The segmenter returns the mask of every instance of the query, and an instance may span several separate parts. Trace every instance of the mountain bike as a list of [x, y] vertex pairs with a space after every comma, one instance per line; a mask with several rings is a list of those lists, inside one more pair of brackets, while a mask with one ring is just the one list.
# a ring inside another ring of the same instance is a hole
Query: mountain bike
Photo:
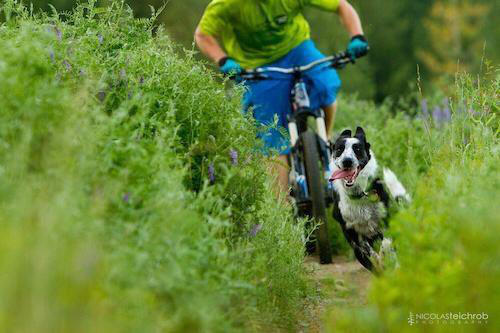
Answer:
[[243, 80], [261, 80], [276, 79], [268, 74], [275, 73], [293, 75], [293, 86], [290, 96], [292, 109], [288, 117], [288, 129], [291, 146], [291, 150], [288, 159], [291, 170], [289, 180], [292, 196], [295, 200], [299, 216], [306, 216], [319, 224], [315, 231], [315, 236], [321, 264], [328, 264], [332, 262], [332, 254], [328, 230], [326, 210], [333, 201], [331, 186], [327, 180], [330, 175], [329, 164], [332, 148], [327, 136], [324, 113], [322, 109], [315, 110], [311, 108], [306, 84], [303, 78], [303, 74], [321, 65], [325, 68], [331, 67], [336, 68], [342, 68], [349, 63], [355, 62], [345, 51], [335, 55], [318, 60], [306, 65], [292, 68], [266, 67], [243, 71], [238, 77]]

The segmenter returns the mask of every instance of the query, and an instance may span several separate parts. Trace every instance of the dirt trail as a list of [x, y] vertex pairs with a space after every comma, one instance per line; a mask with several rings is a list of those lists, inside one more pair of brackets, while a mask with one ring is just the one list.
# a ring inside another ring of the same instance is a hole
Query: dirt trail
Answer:
[[334, 311], [336, 307], [341, 309], [363, 307], [366, 303], [367, 294], [371, 281], [372, 277], [371, 273], [361, 266], [357, 261], [346, 258], [348, 257], [338, 256], [333, 258], [333, 264], [327, 265], [320, 265], [317, 257], [307, 257], [305, 261], [306, 268], [311, 271], [311, 275], [316, 283], [322, 298], [311, 310], [311, 320], [304, 323], [302, 332], [322, 332], [322, 326], [325, 316], [330, 311]]

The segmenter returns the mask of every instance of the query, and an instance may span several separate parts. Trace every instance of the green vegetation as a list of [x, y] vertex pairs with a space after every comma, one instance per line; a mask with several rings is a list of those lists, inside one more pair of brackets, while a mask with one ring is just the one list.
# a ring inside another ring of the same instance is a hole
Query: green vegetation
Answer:
[[[465, 74], [457, 75], [454, 95], [442, 106], [436, 106], [431, 117], [425, 100], [419, 116], [413, 119], [402, 113], [395, 117], [382, 107], [376, 109], [368, 104], [359, 104], [343, 113], [345, 123], [365, 121], [378, 158], [385, 164], [395, 169], [414, 194], [412, 204], [397, 214], [391, 221], [391, 231], [398, 253], [400, 268], [387, 271], [373, 282], [369, 306], [355, 311], [348, 309], [331, 313], [327, 320], [331, 332], [357, 332], [416, 331], [435, 332], [452, 331], [467, 332], [472, 331], [497, 332], [500, 328], [498, 320], [500, 310], [498, 282], [500, 278], [498, 253], [500, 249], [496, 236], [500, 230], [498, 202], [500, 184], [498, 163], [499, 141], [498, 97], [500, 78], [497, 70], [489, 68], [483, 81]], [[442, 323], [408, 325], [409, 313], [451, 313], [486, 313], [489, 317], [488, 323]]]
[[[253, 155], [255, 133], [252, 123], [240, 114], [239, 91], [231, 98], [202, 65], [187, 54], [181, 60], [162, 29], [152, 33], [154, 19], [133, 19], [131, 11], [117, 2], [105, 10], [94, 8], [93, 3], [80, 5], [72, 15], [34, 15], [14, 1], [7, 1], [2, 9], [7, 19], [0, 27], [0, 196], [0, 331], [83, 332], [135, 331], [222, 332], [276, 325], [292, 329], [306, 296], [311, 296], [302, 264], [304, 235], [301, 223], [295, 223], [286, 209], [276, 204], [260, 160]], [[215, 178], [210, 186], [209, 168]]]
[[[34, 14], [14, 0], [8, 0], [1, 6], [0, 45], [0, 331], [81, 332], [137, 331], [204, 332], [299, 330], [299, 323], [319, 320], [305, 317], [320, 293], [310, 286], [304, 260], [304, 224], [294, 222], [289, 211], [275, 201], [261, 160], [254, 152], [255, 127], [240, 113], [240, 90], [227, 90], [192, 53], [176, 48], [164, 30], [153, 25], [159, 18], [133, 19], [131, 10], [118, 0], [108, 7], [96, 8], [93, 1], [79, 5], [73, 13]], [[498, 103], [499, 73], [475, 52], [468, 69], [482, 68], [482, 77], [458, 73], [453, 84], [442, 90], [418, 89], [395, 102], [388, 99], [378, 105], [344, 93], [336, 128], [363, 126], [381, 164], [393, 169], [412, 193], [413, 202], [392, 218], [390, 232], [397, 248], [400, 266], [374, 279], [366, 308], [337, 308], [325, 318], [331, 332], [444, 331], [499, 331], [499, 228]], [[409, 67], [381, 69], [382, 56], [400, 45], [386, 24], [387, 50], [373, 51], [371, 63], [360, 66], [362, 72], [374, 75], [353, 87], [375, 97], [402, 91], [425, 42], [397, 55]], [[461, 312], [488, 313], [490, 321], [482, 326], [441, 324], [408, 326], [408, 314]], [[404, 14], [407, 20], [419, 22], [429, 1], [411, 2], [422, 11], [409, 18], [407, 1], [387, 1], [387, 14], [372, 9], [380, 0], [359, 4], [364, 14], [395, 19], [390, 10]], [[184, 9], [199, 13], [207, 1], [184, 0], [171, 3], [179, 18]], [[334, 247], [342, 254], [348, 250], [337, 227], [332, 225]], [[416, 37], [417, 29], [406, 21], [405, 35]], [[379, 22], [371, 30], [379, 46], [385, 43], [381, 35], [375, 35]], [[60, 8], [74, 6], [69, 1], [56, 1]], [[177, 36], [189, 30], [168, 28]], [[441, 48], [438, 37], [426, 42]], [[432, 24], [439, 26], [441, 17], [437, 13]], [[191, 14], [189, 24], [197, 22]], [[387, 82], [380, 87], [372, 82]], [[451, 59], [439, 59], [443, 65]]]

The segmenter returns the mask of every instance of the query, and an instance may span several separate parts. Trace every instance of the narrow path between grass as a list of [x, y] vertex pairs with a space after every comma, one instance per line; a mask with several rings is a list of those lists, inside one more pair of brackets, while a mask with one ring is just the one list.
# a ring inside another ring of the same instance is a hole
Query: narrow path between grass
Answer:
[[320, 265], [317, 257], [306, 257], [305, 264], [317, 286], [318, 290], [322, 297], [312, 310], [310, 320], [306, 321], [301, 332], [323, 332], [322, 324], [325, 316], [328, 312], [338, 309], [355, 308], [364, 307], [367, 303], [367, 295], [370, 285], [372, 277], [371, 273], [363, 267], [355, 260], [350, 259], [344, 256], [337, 256], [333, 258], [333, 263], [329, 265]]

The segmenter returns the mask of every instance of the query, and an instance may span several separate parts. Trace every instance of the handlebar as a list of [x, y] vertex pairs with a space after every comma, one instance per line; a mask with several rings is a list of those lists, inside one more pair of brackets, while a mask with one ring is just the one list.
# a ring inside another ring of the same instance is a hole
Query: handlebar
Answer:
[[238, 77], [244, 80], [264, 80], [268, 78], [268, 76], [264, 74], [266, 73], [295, 74], [305, 72], [321, 64], [330, 63], [329, 67], [336, 68], [342, 68], [346, 65], [350, 63], [355, 63], [355, 59], [354, 59], [345, 52], [340, 52], [338, 54], [320, 59], [306, 65], [292, 68], [268, 67], [264, 67], [253, 69], [243, 71]]

